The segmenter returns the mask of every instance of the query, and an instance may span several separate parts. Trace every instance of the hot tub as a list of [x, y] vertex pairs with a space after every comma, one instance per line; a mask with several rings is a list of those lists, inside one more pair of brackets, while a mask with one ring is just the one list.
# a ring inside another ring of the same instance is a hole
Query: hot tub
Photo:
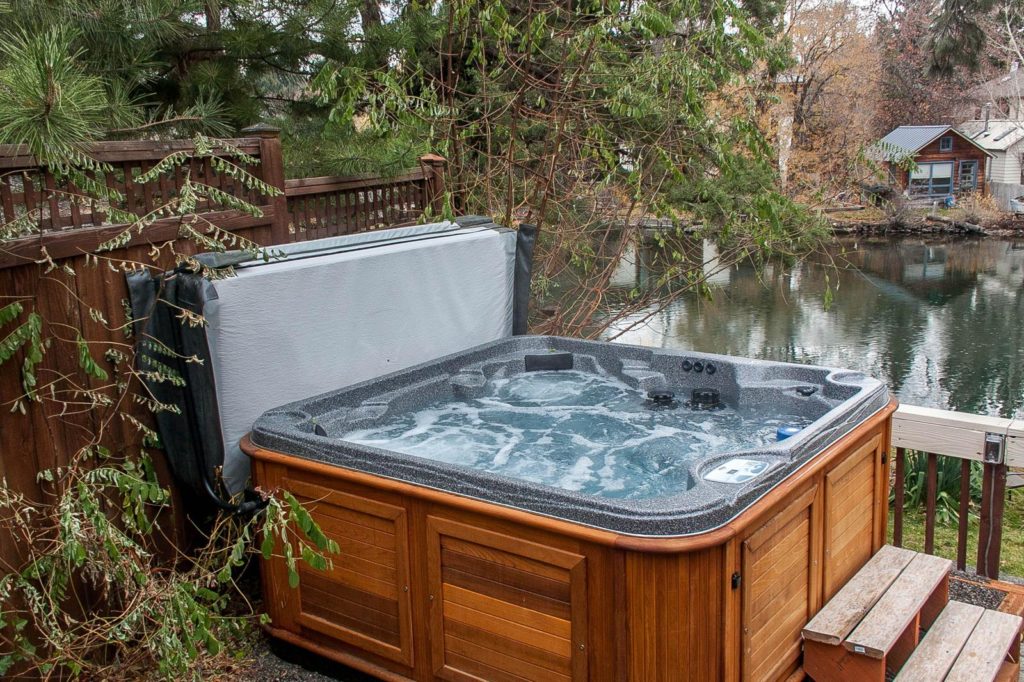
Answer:
[[801, 626], [883, 543], [887, 509], [889, 418], [893, 407], [881, 382], [850, 371], [548, 337], [521, 336], [499, 340], [383, 377], [268, 411], [258, 419], [243, 449], [253, 458], [253, 481], [262, 488], [285, 488], [310, 505], [316, 518], [343, 549], [328, 573], [302, 569], [299, 588], [290, 590], [282, 560], [267, 561], [264, 582], [273, 634], [387, 679], [700, 679], [784, 680], [799, 666]]

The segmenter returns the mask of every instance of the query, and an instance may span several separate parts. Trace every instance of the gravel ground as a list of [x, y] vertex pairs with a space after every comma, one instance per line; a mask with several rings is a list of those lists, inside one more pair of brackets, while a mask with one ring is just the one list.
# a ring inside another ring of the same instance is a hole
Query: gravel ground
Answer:
[[1006, 592], [982, 585], [987, 579], [961, 571], [953, 571], [953, 576], [962, 580], [950, 580], [950, 599], [980, 606], [990, 609], [997, 609], [1006, 595]]
[[352, 669], [283, 642], [272, 642], [266, 637], [262, 637], [255, 647], [250, 658], [251, 663], [241, 670], [236, 679], [254, 682], [327, 682], [337, 681], [348, 682], [373, 682], [375, 679]]

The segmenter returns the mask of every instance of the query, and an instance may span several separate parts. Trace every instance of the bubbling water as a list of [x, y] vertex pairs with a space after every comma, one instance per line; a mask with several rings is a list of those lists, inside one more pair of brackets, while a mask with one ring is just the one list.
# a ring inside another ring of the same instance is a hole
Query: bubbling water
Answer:
[[532, 372], [491, 379], [488, 394], [475, 399], [441, 401], [415, 411], [395, 415], [380, 425], [344, 433], [339, 439], [573, 491], [612, 498], [631, 499], [665, 496], [685, 491], [690, 485], [689, 465], [694, 459], [775, 443], [777, 427], [784, 425], [806, 426], [812, 420], [797, 415], [748, 415], [728, 407], [717, 410], [653, 410], [643, 394], [613, 377], [573, 370]]

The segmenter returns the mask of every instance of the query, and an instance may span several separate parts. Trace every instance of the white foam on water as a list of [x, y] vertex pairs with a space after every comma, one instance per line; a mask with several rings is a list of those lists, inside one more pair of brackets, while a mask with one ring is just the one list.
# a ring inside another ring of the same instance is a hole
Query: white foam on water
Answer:
[[578, 490], [582, 489], [585, 483], [594, 477], [594, 473], [592, 469], [594, 462], [588, 456], [581, 456], [563, 477], [558, 481], [557, 486], [567, 490]]
[[383, 424], [342, 434], [342, 440], [463, 466], [574, 491], [617, 498], [642, 498], [683, 492], [689, 484], [688, 468], [693, 459], [774, 443], [776, 429], [782, 424], [806, 425], [811, 420], [793, 415], [752, 416], [731, 409], [697, 412], [684, 407], [672, 410], [650, 410], [645, 396], [614, 377], [578, 371], [542, 371], [495, 378], [489, 382], [489, 394], [475, 399], [446, 401], [388, 418]]

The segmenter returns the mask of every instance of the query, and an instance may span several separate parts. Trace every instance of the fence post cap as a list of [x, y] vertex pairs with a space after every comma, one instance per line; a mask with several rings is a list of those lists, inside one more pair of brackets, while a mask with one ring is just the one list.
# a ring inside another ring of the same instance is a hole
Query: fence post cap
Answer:
[[274, 126], [266, 123], [262, 122], [243, 128], [240, 132], [248, 136], [265, 137], [277, 137], [280, 133], [280, 128]]
[[432, 153], [427, 153], [429, 154], [422, 155], [419, 159], [421, 162], [431, 164], [441, 164], [446, 163], [446, 159], [439, 155]]

